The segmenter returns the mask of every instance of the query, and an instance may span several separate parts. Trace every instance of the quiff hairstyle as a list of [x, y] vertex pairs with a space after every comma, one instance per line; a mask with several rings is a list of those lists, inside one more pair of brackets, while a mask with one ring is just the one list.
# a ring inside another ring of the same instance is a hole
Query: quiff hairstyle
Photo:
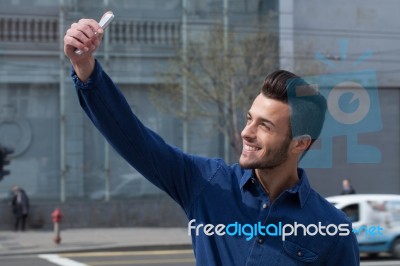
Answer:
[[325, 115], [327, 108], [326, 98], [314, 87], [305, 82], [302, 78], [288, 71], [282, 70], [278, 70], [268, 75], [265, 80], [262, 87], [261, 92], [265, 97], [283, 102], [289, 104], [290, 110], [290, 138], [306, 135], [311, 136], [311, 143], [307, 151], [320, 135], [325, 119]]

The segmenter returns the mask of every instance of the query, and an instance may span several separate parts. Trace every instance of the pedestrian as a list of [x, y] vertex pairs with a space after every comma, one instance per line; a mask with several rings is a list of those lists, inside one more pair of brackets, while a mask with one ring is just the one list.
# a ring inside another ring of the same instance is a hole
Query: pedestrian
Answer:
[[[247, 123], [242, 132], [243, 150], [238, 164], [229, 165], [220, 159], [213, 159], [187, 154], [168, 144], [158, 135], [146, 127], [133, 112], [123, 95], [103, 69], [99, 61], [93, 55], [100, 45], [103, 31], [94, 19], [81, 19], [68, 29], [64, 38], [64, 51], [73, 66], [72, 76], [81, 106], [94, 124], [122, 157], [150, 181], [171, 196], [183, 209], [189, 219], [188, 232], [191, 236], [197, 265], [340, 265], [359, 265], [359, 254], [357, 240], [351, 230], [351, 225], [343, 213], [337, 209], [311, 188], [305, 171], [297, 167], [299, 159], [320, 135], [327, 107], [325, 98], [293, 73], [281, 70], [267, 76], [247, 115]], [[306, 90], [308, 97], [289, 99], [289, 90], [296, 84]], [[85, 52], [80, 55], [75, 52], [76, 48]]]
[[15, 185], [12, 189], [13, 194], [12, 203], [12, 209], [14, 216], [14, 230], [17, 231], [20, 229], [25, 232], [26, 226], [26, 221], [29, 214], [29, 207], [30, 209], [29, 199], [25, 191], [21, 188]]
[[356, 192], [351, 183], [350, 180], [346, 179], [343, 179], [342, 182], [342, 188], [341, 195], [356, 194]]

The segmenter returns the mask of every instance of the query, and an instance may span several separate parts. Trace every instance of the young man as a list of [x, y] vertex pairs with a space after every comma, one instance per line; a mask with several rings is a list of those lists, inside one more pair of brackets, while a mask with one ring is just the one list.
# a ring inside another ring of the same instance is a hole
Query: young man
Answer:
[[[197, 265], [335, 265], [359, 265], [358, 244], [346, 217], [311, 188], [304, 171], [297, 168], [298, 160], [320, 133], [327, 104], [323, 97], [309, 88], [291, 72], [278, 71], [268, 76], [259, 95], [255, 99], [247, 115], [247, 124], [242, 132], [243, 150], [239, 164], [228, 165], [222, 160], [205, 158], [187, 154], [165, 143], [161, 137], [144, 126], [132, 112], [130, 107], [121, 93], [94, 58], [93, 53], [99, 46], [103, 31], [93, 19], [82, 19], [68, 30], [64, 39], [64, 50], [74, 69], [72, 75], [81, 106], [95, 125], [121, 156], [151, 182], [166, 192], [182, 207], [190, 221], [188, 228], [192, 238]], [[288, 88], [299, 86], [307, 89], [310, 97], [292, 100]], [[81, 56], [75, 53], [76, 48], [85, 51]]]

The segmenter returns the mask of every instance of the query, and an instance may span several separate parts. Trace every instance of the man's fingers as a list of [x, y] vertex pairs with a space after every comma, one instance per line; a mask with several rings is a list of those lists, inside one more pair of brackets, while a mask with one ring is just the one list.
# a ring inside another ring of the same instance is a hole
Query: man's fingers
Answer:
[[72, 48], [73, 50], [78, 49], [82, 51], [87, 52], [89, 49], [86, 45], [79, 40], [69, 35], [65, 35], [64, 40], [64, 44]]
[[71, 29], [75, 29], [80, 31], [84, 33], [88, 38], [91, 38], [99, 32], [100, 33], [104, 32], [103, 31], [99, 24], [94, 20], [90, 19], [82, 19], [77, 22], [78, 23], [74, 23], [71, 25]]
[[100, 42], [99, 38], [102, 36], [103, 30], [95, 20], [87, 19], [80, 19], [77, 23], [73, 23], [70, 28], [66, 33], [64, 40], [66, 44], [74, 47], [83, 51], [94, 50], [99, 46]]
[[97, 21], [96, 21], [92, 19], [81, 19], [76, 23], [75, 23], [70, 27], [82, 27], [87, 30], [91, 29], [92, 33], [101, 31], [102, 33], [102, 30], [100, 26]]

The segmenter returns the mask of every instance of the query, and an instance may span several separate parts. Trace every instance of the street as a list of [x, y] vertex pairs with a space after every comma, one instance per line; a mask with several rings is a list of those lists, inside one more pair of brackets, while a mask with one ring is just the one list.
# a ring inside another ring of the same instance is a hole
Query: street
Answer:
[[[104, 266], [111, 265], [115, 266], [130, 265], [165, 265], [188, 266], [194, 266], [195, 262], [193, 252], [192, 250], [150, 250], [148, 251], [126, 251], [104, 252], [71, 253], [60, 254], [63, 258], [67, 258], [73, 261], [77, 261], [82, 263], [82, 266], [86, 265], [95, 266]], [[72, 265], [74, 264], [65, 264], [65, 266]]]
[[[0, 257], [0, 265], [9, 266], [56, 266], [115, 266], [138, 265], [149, 265], [158, 266], [162, 265], [185, 266], [194, 266], [195, 262], [192, 250], [188, 250], [160, 250], [138, 251], [123, 251], [101, 252], [85, 252], [50, 254], [29, 255], [11, 256], [6, 256]], [[376, 259], [362, 258], [361, 266], [400, 266], [400, 262], [386, 256]]]
[[39, 258], [37, 255], [18, 255], [14, 256], [0, 256], [0, 265], [5, 266], [21, 266], [25, 265], [36, 266], [55, 266], [55, 264], [49, 262]]
[[148, 251], [126, 251], [104, 252], [69, 253], [55, 254], [26, 255], [16, 256], [9, 256], [0, 257], [0, 265], [9, 266], [52, 266], [56, 265], [63, 266], [104, 266], [149, 265], [163, 265], [186, 266], [194, 266], [195, 262], [192, 250], [150, 250]]

